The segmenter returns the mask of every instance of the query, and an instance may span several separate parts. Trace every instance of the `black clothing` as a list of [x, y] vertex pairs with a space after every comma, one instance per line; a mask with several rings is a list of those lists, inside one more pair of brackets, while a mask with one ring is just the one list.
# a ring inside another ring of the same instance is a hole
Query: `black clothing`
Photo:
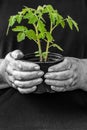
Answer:
[[[6, 88], [8, 89], [0, 90], [0, 130], [16, 130], [14, 129], [23, 130], [57, 130], [74, 130], [83, 130], [87, 129], [87, 123], [86, 99], [86, 95], [87, 93], [80, 90], [76, 90], [72, 92], [58, 93], [50, 94], [44, 93], [46, 94], [31, 94], [23, 95], [18, 92], [12, 88]], [[58, 42], [63, 47], [64, 51], [63, 55], [66, 56], [70, 56], [80, 58], [87, 58], [87, 50], [86, 52], [87, 44], [86, 46], [87, 41], [86, 36], [87, 38], [87, 15], [86, 17], [87, 4], [86, 0], [65, 0], [67, 1], [61, 0], [24, 0], [26, 1], [20, 0], [13, 0], [15, 1], [9, 0], [1, 0], [0, 3], [0, 57], [3, 58], [7, 53], [16, 49], [20, 49], [21, 50], [25, 53], [31, 52], [36, 49], [36, 48], [32, 42], [31, 40], [30, 44], [27, 39], [23, 42], [19, 44], [16, 41], [15, 33], [14, 35], [12, 32], [6, 37], [6, 32], [8, 19], [10, 15], [16, 14], [17, 12], [21, 10], [22, 6], [24, 5], [32, 7], [36, 7], [39, 5], [48, 4], [52, 4], [65, 18], [68, 14], [69, 15], [74, 19], [76, 20], [79, 25], [80, 31], [78, 34], [74, 29], [74, 31], [70, 31], [68, 27], [63, 30], [59, 28], [58, 32], [57, 29], [54, 34], [56, 40], [56, 44]], [[57, 52], [57, 49], [53, 49], [51, 50]]]

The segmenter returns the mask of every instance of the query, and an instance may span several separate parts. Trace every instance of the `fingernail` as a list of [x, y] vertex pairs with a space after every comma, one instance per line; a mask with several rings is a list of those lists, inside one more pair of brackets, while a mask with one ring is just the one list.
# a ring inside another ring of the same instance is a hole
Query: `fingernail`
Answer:
[[39, 70], [41, 68], [38, 66], [33, 67], [36, 69], [34, 70]]
[[44, 74], [44, 72], [39, 72], [38, 74], [39, 76]]
[[47, 74], [44, 76], [47, 77], [51, 75]]

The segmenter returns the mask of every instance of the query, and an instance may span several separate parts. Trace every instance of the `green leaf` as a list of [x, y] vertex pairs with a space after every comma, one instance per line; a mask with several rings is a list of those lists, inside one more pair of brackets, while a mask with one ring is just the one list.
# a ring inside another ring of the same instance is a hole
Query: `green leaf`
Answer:
[[37, 39], [35, 32], [33, 29], [29, 29], [31, 30], [28, 30], [24, 33], [26, 33], [26, 37], [30, 39], [31, 40], [32, 40], [36, 41]]
[[49, 14], [50, 18], [51, 21], [53, 25], [55, 25], [57, 20], [57, 13], [53, 12]]
[[46, 5], [43, 7], [46, 7], [47, 11], [51, 12], [55, 11], [54, 10], [52, 5]]
[[26, 31], [27, 29], [28, 31], [27, 27], [23, 26], [16, 26], [16, 27], [12, 29], [12, 31], [17, 32], [21, 31], [22, 32]]
[[39, 31], [42, 33], [46, 32], [45, 24], [40, 20], [39, 19], [37, 26]]
[[67, 18], [67, 21], [69, 26], [72, 31], [73, 29], [73, 24], [71, 19]]
[[17, 41], [20, 42], [24, 40], [25, 38], [25, 33], [21, 32], [19, 33], [18, 33], [17, 37]]
[[37, 14], [36, 16], [34, 10], [33, 13], [31, 9], [29, 9], [29, 11], [24, 15], [23, 19], [28, 19], [28, 23], [31, 24], [35, 24], [37, 22], [38, 18]]
[[14, 15], [15, 16], [10, 16], [9, 21], [9, 27], [11, 27], [15, 24], [16, 20], [16, 16]]
[[65, 27], [65, 23], [64, 20], [61, 20], [60, 24], [63, 29]]
[[60, 51], [64, 51], [63, 50], [58, 44], [53, 43], [49, 48], [51, 47], [55, 47], [59, 49]]
[[38, 6], [37, 9], [37, 11], [42, 11], [44, 8], [42, 6]]
[[23, 16], [21, 15], [16, 15], [16, 19], [19, 24], [21, 23], [22, 19]]
[[36, 51], [33, 53], [38, 54], [39, 54], [39, 51]]
[[73, 25], [75, 27], [77, 31], [79, 31], [78, 24], [74, 21], [76, 20], [74, 20], [69, 16], [68, 15], [67, 21], [69, 26], [72, 31], [73, 29]]
[[49, 42], [52, 42], [53, 40], [53, 39], [52, 35], [48, 32], [46, 32], [46, 37]]
[[29, 10], [28, 7], [24, 7], [21, 12], [21, 14], [25, 15], [28, 11]]
[[75, 27], [78, 32], [79, 30], [79, 28], [77, 23], [72, 19], [72, 22]]
[[39, 38], [40, 39], [44, 39], [45, 37], [45, 33], [39, 33], [38, 39]]
[[32, 11], [31, 10], [25, 14], [23, 18], [24, 19], [28, 19], [29, 20], [32, 15]]

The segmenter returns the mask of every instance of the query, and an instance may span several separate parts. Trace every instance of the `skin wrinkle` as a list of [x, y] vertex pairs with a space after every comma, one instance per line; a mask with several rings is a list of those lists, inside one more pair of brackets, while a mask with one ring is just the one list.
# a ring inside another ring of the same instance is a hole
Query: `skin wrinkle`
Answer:
[[[58, 70], [57, 66], [58, 66], [59, 68], [59, 70], [60, 70], [60, 66], [60, 65], [57, 65], [56, 66], [56, 67], [53, 66], [53, 68], [51, 67], [52, 69], [55, 68], [56, 68], [56, 69], [58, 72], [47, 73], [46, 78], [48, 78], [44, 81], [49, 85], [54, 86], [53, 91], [55, 88], [55, 91], [69, 91], [79, 88], [80, 83], [79, 80], [80, 82], [81, 71], [79, 72], [81, 65], [81, 60], [79, 59], [74, 58], [66, 57], [66, 59], [61, 65], [62, 65], [61, 67], [65, 67], [64, 70], [65, 71], [60, 71], [58, 71]], [[66, 75], [66, 71], [69, 71], [68, 75], [67, 73]], [[59, 80], [57, 76], [59, 75], [60, 77], [60, 78]], [[66, 80], [62, 78], [67, 77]], [[58, 88], [62, 88], [60, 89], [56, 89]], [[70, 67], [68, 67], [69, 64]], [[61, 89], [63, 88], [64, 86], [64, 89]], [[62, 72], [62, 75], [59, 74], [61, 74]], [[56, 75], [54, 74], [56, 73]], [[67, 69], [66, 67], [67, 66]], [[69, 77], [70, 76], [72, 77]]]

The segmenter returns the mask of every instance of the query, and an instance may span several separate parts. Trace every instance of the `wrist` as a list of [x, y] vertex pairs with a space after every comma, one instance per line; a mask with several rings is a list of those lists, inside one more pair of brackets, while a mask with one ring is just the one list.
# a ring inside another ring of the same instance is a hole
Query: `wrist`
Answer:
[[0, 59], [0, 89], [6, 88], [9, 87], [8, 83], [6, 82], [4, 72], [5, 74], [5, 63], [4, 59]]
[[80, 62], [79, 66], [80, 64], [80, 68], [79, 71], [80, 69], [79, 78], [80, 76], [79, 88], [85, 91], [87, 91], [87, 59], [82, 59], [81, 58]]

